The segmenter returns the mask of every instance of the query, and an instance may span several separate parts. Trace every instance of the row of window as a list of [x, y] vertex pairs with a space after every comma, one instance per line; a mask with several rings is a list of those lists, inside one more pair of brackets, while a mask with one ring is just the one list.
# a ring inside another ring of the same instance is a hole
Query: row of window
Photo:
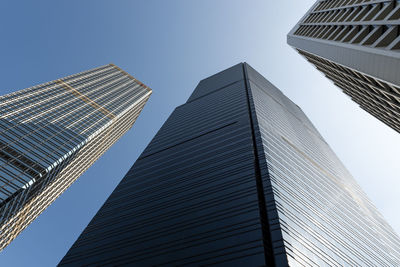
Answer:
[[318, 4], [314, 10], [315, 11], [321, 11], [329, 9], [344, 8], [342, 7], [357, 6], [362, 5], [375, 3], [392, 2], [394, 2], [390, 0], [320, 0], [319, 4]]
[[[314, 65], [329, 78], [335, 82], [338, 86], [365, 110], [384, 121], [386, 124], [400, 132], [400, 122], [399, 118], [400, 110], [400, 88], [395, 86], [360, 73], [351, 69], [321, 58], [303, 51], [299, 51], [299, 53], [306, 57], [307, 60]], [[367, 97], [370, 101], [366, 101]]]
[[373, 48], [380, 48], [400, 53], [400, 2], [394, 1], [375, 3], [375, 1], [371, 4], [360, 5], [353, 7], [349, 7], [321, 12], [313, 10], [303, 21], [293, 35], [319, 39], [365, 46]]
[[348, 7], [321, 12], [322, 11], [315, 12], [315, 10], [310, 13], [301, 23], [331, 23], [354, 22], [368, 22], [372, 23], [377, 21], [388, 20], [397, 20], [400, 16], [400, 3], [392, 1], [389, 1], [385, 3], [379, 3]]

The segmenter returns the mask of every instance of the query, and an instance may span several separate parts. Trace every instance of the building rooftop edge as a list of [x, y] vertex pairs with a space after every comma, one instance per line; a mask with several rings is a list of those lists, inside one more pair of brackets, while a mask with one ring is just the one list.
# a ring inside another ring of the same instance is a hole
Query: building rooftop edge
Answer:
[[110, 63], [109, 65], [114, 67], [133, 80], [138, 83], [142, 86], [146, 88], [151, 94], [153, 90], [145, 84], [134, 77], [119, 67], [113, 63]]

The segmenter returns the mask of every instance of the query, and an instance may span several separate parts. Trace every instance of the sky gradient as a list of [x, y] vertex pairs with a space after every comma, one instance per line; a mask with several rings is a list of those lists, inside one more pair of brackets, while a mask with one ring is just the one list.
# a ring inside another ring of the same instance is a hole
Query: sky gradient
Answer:
[[61, 259], [176, 106], [184, 103], [200, 80], [240, 62], [247, 62], [281, 90], [284, 94], [301, 107], [396, 232], [400, 233], [400, 216], [397, 205], [400, 200], [400, 168], [397, 153], [400, 149], [400, 135], [361, 109], [286, 43], [286, 35], [315, 1], [311, 0], [294, 1], [290, 0], [271, 1], [259, 0], [204, 0], [200, 1], [174, 0], [153, 0], [141, 1], [119, 0], [112, 1], [94, 0], [79, 1], [75, 0], [59, 1], [42, 0], [38, 1], [1, 1], [0, 6], [0, 50], [3, 68], [0, 74], [0, 91], [1, 95], [109, 63], [114, 63], [153, 89], [153, 94], [132, 129], [123, 137], [0, 254], [0, 266], [55, 266]]

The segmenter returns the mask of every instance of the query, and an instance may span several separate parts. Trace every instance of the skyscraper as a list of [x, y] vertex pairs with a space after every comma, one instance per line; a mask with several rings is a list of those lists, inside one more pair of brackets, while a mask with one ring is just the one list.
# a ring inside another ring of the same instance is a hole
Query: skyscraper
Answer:
[[85, 171], [114, 143], [132, 126], [151, 94], [152, 90], [113, 64], [104, 66], [9, 94], [0, 97], [0, 250], [5, 247]]
[[300, 108], [286, 97], [281, 92], [247, 64], [243, 63], [201, 81], [186, 103], [177, 107], [63, 259], [59, 266], [184, 266], [189, 265], [268, 266], [400, 266], [400, 239], [382, 217]]
[[377, 1], [367, 0], [318, 0], [288, 35], [288, 43], [293, 47], [336, 85], [340, 88], [365, 110], [395, 130], [400, 132], [400, 12], [400, 1], [382, 0]]

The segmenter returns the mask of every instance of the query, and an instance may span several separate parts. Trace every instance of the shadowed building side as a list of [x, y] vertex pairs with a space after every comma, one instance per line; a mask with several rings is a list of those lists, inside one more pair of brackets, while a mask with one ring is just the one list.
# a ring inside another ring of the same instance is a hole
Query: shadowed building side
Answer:
[[128, 264], [140, 266], [169, 265], [195, 265], [223, 263], [242, 265], [265, 265], [265, 251], [271, 254], [270, 240], [264, 238], [263, 232], [267, 224], [263, 225], [260, 217], [261, 211], [257, 180], [260, 170], [256, 163], [255, 152], [248, 100], [242, 63], [225, 71], [200, 82], [193, 94], [185, 104], [176, 108], [128, 173], [103, 206], [63, 260], [60, 265], [109, 265]]
[[395, 266], [400, 264], [400, 240], [372, 204], [300, 108], [287, 98], [275, 87], [246, 63], [242, 63], [201, 81], [185, 104], [177, 107], [59, 264], [61, 266], [116, 266], [120, 265], [143, 266], [217, 265], [227, 266]]

